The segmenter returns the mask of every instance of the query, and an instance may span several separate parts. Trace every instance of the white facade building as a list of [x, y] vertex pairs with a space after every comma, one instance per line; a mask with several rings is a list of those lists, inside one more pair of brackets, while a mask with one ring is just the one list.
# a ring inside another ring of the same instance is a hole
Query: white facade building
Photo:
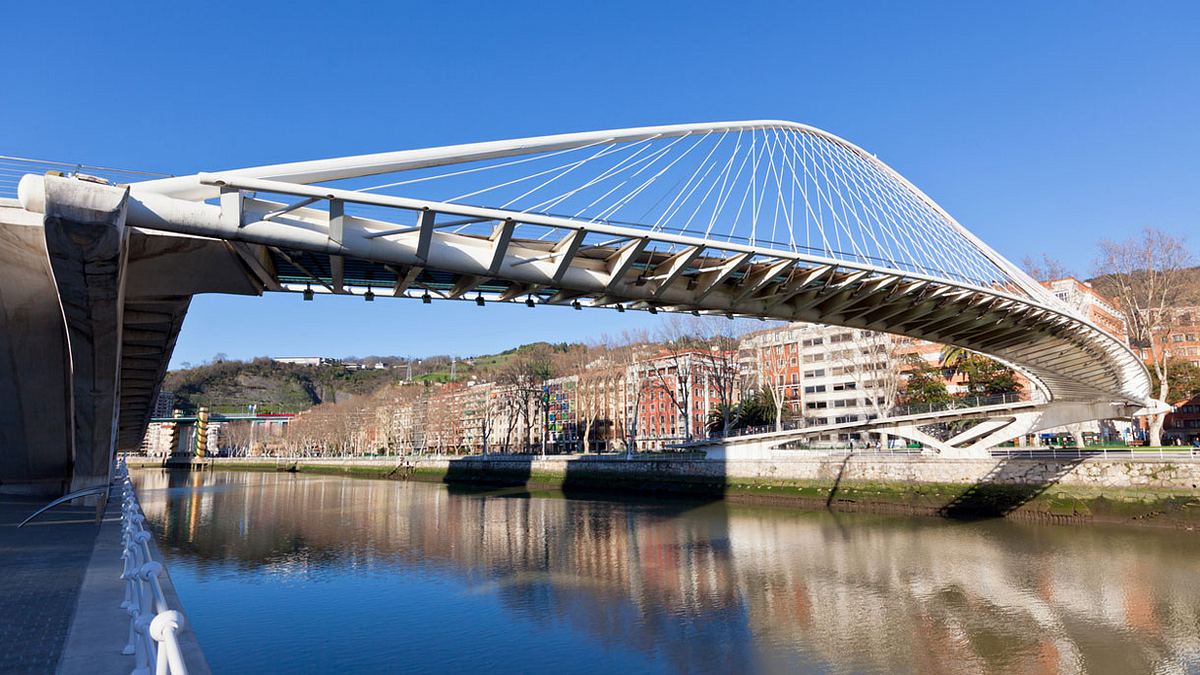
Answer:
[[[768, 388], [785, 403], [785, 417], [803, 417], [810, 424], [834, 424], [869, 420], [886, 414], [894, 404], [900, 375], [900, 364], [895, 355], [896, 344], [892, 335], [818, 324], [794, 323], [781, 328], [762, 331], [746, 336], [741, 343], [739, 361], [743, 381], [753, 388]], [[833, 444], [869, 440], [858, 434], [828, 434], [814, 438], [814, 444]]]
[[337, 364], [340, 360], [329, 357], [309, 356], [292, 356], [288, 357], [270, 357], [273, 362], [279, 363], [308, 366], [328, 366]]

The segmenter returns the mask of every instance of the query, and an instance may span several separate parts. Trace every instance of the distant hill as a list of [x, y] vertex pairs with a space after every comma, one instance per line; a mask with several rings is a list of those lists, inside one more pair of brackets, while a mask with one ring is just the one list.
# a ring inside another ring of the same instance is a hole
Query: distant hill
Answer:
[[[383, 386], [405, 380], [409, 374], [404, 357], [386, 356], [348, 357], [343, 364], [362, 364], [365, 369], [350, 369], [342, 365], [308, 366], [279, 363], [264, 357], [250, 361], [222, 360], [194, 367], [167, 372], [162, 389], [175, 393], [177, 407], [189, 413], [204, 405], [214, 412], [230, 413], [245, 412], [247, 404], [256, 404], [258, 412], [299, 412], [318, 404], [371, 393]], [[514, 356], [530, 350], [541, 349], [560, 352], [570, 348], [567, 344], [532, 343], [494, 354], [456, 359], [443, 355], [414, 359], [411, 374], [413, 382], [442, 383], [451, 381], [452, 362], [456, 381], [490, 378]], [[375, 369], [376, 362], [390, 367]]]
[[221, 361], [187, 369], [168, 372], [162, 388], [176, 395], [176, 407], [191, 412], [204, 405], [214, 412], [245, 412], [247, 404], [257, 404], [259, 412], [298, 412], [323, 402], [335, 401], [340, 397], [370, 393], [379, 387], [403, 378], [404, 370], [349, 370], [341, 366], [305, 366], [277, 363], [262, 357], [251, 362], [237, 361]]
[[[1184, 287], [1180, 301], [1180, 304], [1189, 306], [1200, 305], [1200, 266], [1185, 270], [1185, 276]], [[1087, 280], [1097, 291], [1115, 300], [1118, 295], [1110, 275], [1101, 275]]]

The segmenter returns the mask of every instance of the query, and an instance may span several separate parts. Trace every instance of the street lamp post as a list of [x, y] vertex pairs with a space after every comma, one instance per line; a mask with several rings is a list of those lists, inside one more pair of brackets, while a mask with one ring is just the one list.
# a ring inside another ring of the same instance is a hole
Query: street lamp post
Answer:
[[[255, 423], [252, 418], [249, 423], [250, 425], [250, 443], [247, 454], [253, 451], [255, 440]], [[252, 417], [255, 416], [257, 404], [249, 404], [247, 407], [249, 413]]]
[[548, 385], [543, 384], [542, 388], [543, 404], [543, 431], [541, 447], [542, 458], [545, 459], [547, 453], [547, 449], [549, 425], [549, 389]]

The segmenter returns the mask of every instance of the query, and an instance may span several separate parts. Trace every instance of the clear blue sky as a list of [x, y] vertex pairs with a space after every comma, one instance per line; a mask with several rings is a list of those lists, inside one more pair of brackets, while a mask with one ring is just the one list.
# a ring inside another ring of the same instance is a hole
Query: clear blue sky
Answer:
[[[1193, 232], [1200, 215], [1200, 2], [917, 3], [495, 2], [360, 3], [356, 8], [297, 1], [282, 3], [146, 3], [10, 3], [5, 5], [0, 153], [179, 173], [517, 136], [663, 123], [781, 117], [822, 127], [875, 152], [1002, 253], [1015, 260], [1046, 250], [1082, 275], [1090, 271], [1096, 240], [1150, 225], [1178, 233]], [[293, 294], [259, 298], [197, 297], [172, 362], [200, 362], [221, 351], [235, 358], [269, 354], [468, 354], [492, 351], [535, 339], [576, 340], [654, 324], [645, 314], [394, 301], [369, 304], [345, 298], [303, 303]]]

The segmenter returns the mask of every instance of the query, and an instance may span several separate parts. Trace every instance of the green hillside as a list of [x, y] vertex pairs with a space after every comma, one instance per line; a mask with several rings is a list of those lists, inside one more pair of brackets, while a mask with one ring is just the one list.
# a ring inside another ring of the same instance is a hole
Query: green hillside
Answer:
[[[370, 393], [385, 385], [402, 381], [410, 374], [403, 358], [371, 356], [345, 359], [347, 363], [364, 363], [368, 368], [359, 370], [349, 369], [341, 365], [307, 366], [279, 363], [267, 358], [258, 358], [251, 361], [221, 360], [198, 366], [168, 372], [162, 389], [175, 393], [177, 408], [190, 413], [203, 406], [213, 412], [232, 413], [245, 412], [248, 404], [256, 404], [258, 412], [299, 412], [318, 404]], [[563, 352], [571, 347], [566, 344], [532, 343], [494, 354], [458, 359], [454, 363], [455, 381], [492, 378], [512, 358], [531, 351]], [[451, 380], [452, 357], [441, 355], [412, 360], [411, 377], [416, 382], [446, 383]], [[382, 363], [390, 367], [375, 369], [372, 365]]]
[[299, 412], [322, 402], [335, 401], [340, 396], [367, 394], [386, 384], [397, 381], [404, 376], [404, 370], [348, 370], [340, 366], [305, 366], [277, 363], [261, 357], [250, 362], [236, 361], [223, 361], [167, 373], [162, 389], [176, 394], [176, 407], [189, 412], [204, 405], [214, 412], [245, 412], [247, 404], [256, 404], [259, 412]]

